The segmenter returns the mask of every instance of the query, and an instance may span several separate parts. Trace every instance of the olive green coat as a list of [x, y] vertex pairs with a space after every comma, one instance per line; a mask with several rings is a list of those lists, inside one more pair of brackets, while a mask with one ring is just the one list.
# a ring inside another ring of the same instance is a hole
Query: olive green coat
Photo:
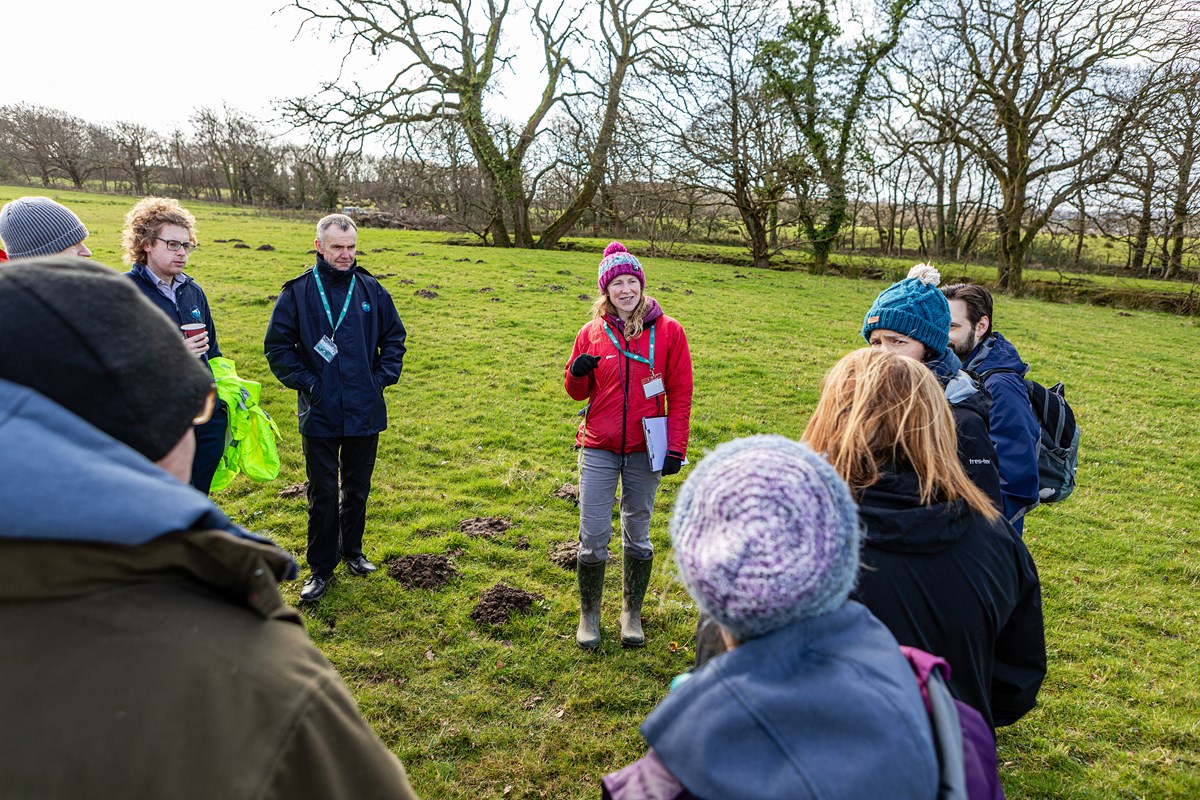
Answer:
[[415, 798], [399, 760], [377, 739], [335, 671], [309, 640], [296, 612], [283, 602], [276, 584], [290, 566], [286, 556], [275, 548], [212, 530], [163, 536], [139, 546], [0, 540], [0, 798], [43, 800], [89, 798], [236, 798]]

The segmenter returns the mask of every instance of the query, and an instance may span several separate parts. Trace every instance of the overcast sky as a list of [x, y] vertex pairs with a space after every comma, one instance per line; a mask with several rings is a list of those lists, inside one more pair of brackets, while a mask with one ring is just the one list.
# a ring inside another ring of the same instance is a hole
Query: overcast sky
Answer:
[[[0, 83], [0, 104], [29, 102], [64, 111], [92, 122], [131, 121], [166, 134], [177, 126], [189, 131], [188, 117], [201, 106], [220, 107], [224, 103], [260, 118], [273, 118], [272, 99], [312, 94], [322, 81], [336, 77], [345, 48], [342, 43], [330, 43], [328, 31], [309, 28], [297, 36], [301, 13], [283, 9], [287, 0], [202, 0], [196, 3], [147, 4], [144, 0], [109, 0], [69, 3], [70, 12], [53, 0], [12, 1], [0, 13], [0, 56], [5, 67]], [[358, 73], [364, 83], [377, 88], [387, 79], [385, 68]], [[517, 96], [511, 106], [520, 108], [522, 100]]]

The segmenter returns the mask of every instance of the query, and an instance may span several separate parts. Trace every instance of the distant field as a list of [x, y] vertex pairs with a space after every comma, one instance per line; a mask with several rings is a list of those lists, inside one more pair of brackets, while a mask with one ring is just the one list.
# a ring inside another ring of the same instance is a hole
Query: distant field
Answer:
[[[447, 245], [443, 234], [365, 230], [359, 235], [363, 263], [392, 293], [409, 333], [404, 375], [388, 393], [391, 425], [383, 435], [368, 522], [367, 555], [380, 564], [413, 552], [449, 555], [458, 575], [443, 589], [405, 589], [385, 575], [359, 581], [340, 572], [328, 597], [304, 615], [310, 634], [349, 683], [370, 722], [406, 765], [421, 796], [429, 798], [596, 798], [600, 776], [642, 755], [637, 726], [691, 661], [695, 610], [674, 573], [665, 524], [680, 478], [664, 479], [651, 535], [660, 555], [646, 608], [647, 648], [625, 652], [616, 644], [620, 573], [610, 569], [601, 649], [588, 655], [573, 645], [577, 606], [573, 575], [550, 562], [547, 551], [577, 533], [577, 512], [553, 492], [577, 478], [572, 442], [578, 407], [562, 390], [562, 370], [595, 291], [597, 253], [547, 253]], [[1194, 318], [998, 298], [997, 321], [1045, 384], [1063, 380], [1084, 432], [1078, 489], [1067, 502], [1035, 511], [1025, 529], [1042, 578], [1051, 668], [1036, 710], [998, 737], [1003, 781], [1009, 798], [1200, 798], [1200, 416], [1200, 331]], [[765, 431], [798, 437], [815, 403], [820, 377], [841, 355], [864, 344], [857, 333], [864, 313], [884, 283], [649, 258], [647, 291], [686, 326], [697, 370], [691, 460], [729, 438]], [[209, 293], [222, 347], [243, 376], [264, 382], [263, 403], [283, 428], [283, 474], [271, 485], [238, 480], [216, 500], [234, 519], [303, 558], [305, 515], [303, 498], [279, 498], [279, 490], [304, 480], [293, 395], [273, 380], [261, 354], [262, 337], [279, 285], [311, 264], [312, 225], [228, 207], [194, 204], [201, 244], [189, 270]], [[120, 222], [132, 199], [52, 191], [85, 219], [98, 260], [118, 266]], [[544, 596], [531, 613], [493, 629], [478, 627], [468, 616], [483, 591], [500, 582]], [[490, 539], [470, 537], [457, 526], [476, 516], [506, 518], [514, 527]], [[0, 203], [30, 191], [0, 185]], [[276, 250], [234, 249], [231, 237]], [[283, 587], [294, 603], [299, 582]]]

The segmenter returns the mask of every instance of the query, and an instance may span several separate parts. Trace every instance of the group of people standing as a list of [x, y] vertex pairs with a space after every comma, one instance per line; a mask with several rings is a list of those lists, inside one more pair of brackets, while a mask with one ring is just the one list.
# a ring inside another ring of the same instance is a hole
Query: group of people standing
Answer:
[[[1047, 668], [1040, 587], [1033, 560], [1019, 533], [1024, 514], [1037, 503], [1037, 423], [1025, 394], [1008, 390], [1026, 371], [1013, 346], [991, 329], [991, 297], [983, 288], [961, 285], [939, 290], [937, 270], [921, 264], [878, 296], [864, 317], [861, 334], [870, 347], [847, 354], [827, 374], [801, 444], [770, 435], [726, 443], [704, 457], [680, 490], [669, 525], [678, 573], [701, 611], [696, 668], [641, 726], [651, 753], [605, 780], [605, 796], [616, 798], [933, 797], [944, 774], [911, 664], [924, 657], [942, 665], [950, 693], [976, 715], [985, 731], [1015, 722], [1032, 708]], [[623, 546], [621, 644], [644, 644], [640, 614], [652, 550], [648, 534], [654, 491], [685, 459], [694, 376], [682, 327], [645, 294], [644, 269], [621, 244], [611, 244], [599, 266], [600, 297], [567, 362], [563, 384], [571, 398], [589, 401], [577, 437], [580, 455], [579, 647], [599, 645], [600, 604], [618, 478]], [[647, 417], [666, 415], [665, 460], [656, 468]], [[995, 395], [963, 362], [981, 369], [1000, 360], [1005, 378]], [[981, 793], [998, 791], [994, 759], [982, 769]], [[656, 364], [656, 342], [671, 342]]]
[[[19, 699], [0, 724], [0, 792], [65, 798], [85, 783], [98, 794], [143, 796], [163, 789], [153, 775], [174, 775], [182, 794], [240, 796], [239, 780], [278, 794], [319, 790], [331, 796], [415, 797], [400, 764], [370, 731], [335, 672], [312, 646], [276, 586], [297, 573], [287, 554], [233, 524], [203, 495], [212, 476], [210, 441], [223, 441], [225, 423], [206, 358], [220, 353], [207, 296], [184, 270], [196, 243], [195, 218], [173, 200], [147, 197], [125, 219], [125, 276], [85, 262], [87, 229], [71, 211], [45, 198], [23, 198], [0, 209], [0, 235], [13, 262], [0, 267], [0, 457], [12, 479], [0, 487], [0, 622], [12, 651], [30, 655], [0, 665], [0, 679]], [[1007, 386], [1024, 368], [1011, 345], [991, 329], [991, 297], [976, 286], [937, 288], [937, 272], [925, 266], [881, 293], [865, 317], [861, 334], [872, 347], [852, 352], [830, 369], [801, 443], [770, 435], [725, 443], [701, 458], [680, 490], [669, 525], [675, 564], [701, 612], [695, 668], [642, 724], [648, 756], [604, 780], [605, 796], [681, 798], [934, 797], [941, 767], [909, 646], [937, 656], [951, 693], [992, 727], [1012, 723], [1033, 707], [1046, 667], [1039, 583], [1032, 559], [1018, 532], [1022, 516], [1036, 501], [1036, 422], [1018, 409]], [[622, 546], [620, 644], [643, 646], [642, 607], [655, 560], [649, 525], [660, 482], [687, 464], [694, 375], [685, 328], [646, 293], [645, 267], [616, 241], [598, 264], [598, 296], [563, 369], [566, 393], [586, 405], [576, 438], [579, 470], [578, 646], [591, 650], [601, 643], [601, 607], [618, 487]], [[317, 223], [315, 266], [283, 286], [269, 322], [263, 349], [274, 376], [295, 391], [308, 478], [308, 575], [300, 600], [320, 599], [340, 559], [355, 576], [375, 571], [361, 547], [379, 433], [387, 426], [383, 390], [400, 379], [406, 332], [388, 292], [356, 262], [357, 230], [350, 218], [331, 214]], [[79, 736], [136, 750], [155, 770], [131, 770], [107, 748], [76, 742], [35, 700], [47, 691], [80, 714]], [[202, 708], [207, 723], [190, 727], [184, 745], [159, 735], [167, 718], [193, 718]], [[87, 640], [99, 647], [84, 679], [60, 669]], [[221, 775], [203, 769], [214, 738], [223, 738]], [[48, 476], [67, 477], [63, 502], [46, 503]], [[49, 783], [40, 768], [49, 746], [61, 768]], [[236, 716], [248, 737], [213, 737]], [[1004, 366], [981, 384], [974, 372]]]

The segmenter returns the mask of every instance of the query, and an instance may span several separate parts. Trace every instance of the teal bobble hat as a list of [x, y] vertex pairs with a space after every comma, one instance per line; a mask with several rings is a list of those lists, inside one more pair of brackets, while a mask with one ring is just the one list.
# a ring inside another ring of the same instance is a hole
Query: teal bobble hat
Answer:
[[0, 237], [4, 242], [10, 260], [57, 254], [83, 241], [89, 234], [88, 230], [76, 214], [66, 207], [47, 197], [29, 196], [13, 200], [0, 209]]
[[930, 264], [918, 264], [911, 269], [906, 278], [891, 285], [878, 296], [864, 318], [861, 336], [869, 342], [871, 332], [877, 329], [890, 330], [919, 341], [939, 356], [946, 352], [949, 342], [951, 316], [948, 301], [937, 287], [941, 279], [940, 273]]
[[680, 577], [698, 606], [742, 642], [786, 626], [836, 610], [844, 604], [859, 574], [860, 520], [848, 487], [831, 465], [805, 444], [774, 435], [761, 435], [723, 443], [701, 460], [679, 491], [669, 524], [672, 546]]

